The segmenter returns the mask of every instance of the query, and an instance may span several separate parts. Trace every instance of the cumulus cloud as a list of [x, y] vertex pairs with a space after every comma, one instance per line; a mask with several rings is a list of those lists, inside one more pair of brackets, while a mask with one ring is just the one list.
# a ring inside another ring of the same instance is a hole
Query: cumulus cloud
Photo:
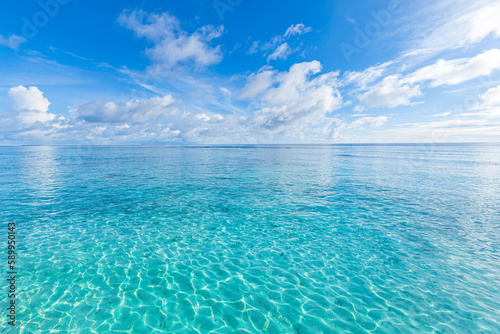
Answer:
[[119, 16], [118, 21], [127, 28], [133, 30], [138, 37], [143, 37], [153, 42], [154, 46], [146, 50], [146, 54], [149, 56], [153, 63], [153, 69], [157, 71], [168, 70], [179, 64], [199, 66], [203, 67], [219, 63], [222, 59], [222, 54], [220, 46], [212, 47], [210, 44], [213, 40], [221, 36], [224, 30], [223, 26], [216, 27], [209, 25], [202, 27], [190, 34], [183, 30], [179, 21], [176, 17], [167, 13], [157, 14], [135, 10], [133, 11], [125, 11]]
[[411, 86], [403, 82], [400, 75], [390, 75], [381, 80], [380, 82], [374, 85], [367, 91], [358, 96], [359, 100], [368, 107], [373, 107], [377, 108], [382, 107], [392, 108], [403, 105], [410, 105], [412, 97], [421, 96], [420, 85]]
[[41, 123], [45, 123], [56, 119], [56, 115], [48, 112], [50, 103], [48, 99], [43, 96], [43, 92], [38, 89], [38, 87], [32, 86], [28, 88], [21, 86], [16, 86], [10, 88], [7, 94], [12, 100], [13, 104], [12, 108], [15, 112], [15, 118], [20, 119], [23, 124], [27, 125], [31, 125], [38, 122]]
[[27, 88], [21, 85], [19, 86], [11, 87], [8, 92], [8, 96], [13, 100], [13, 109], [18, 112], [17, 115], [23, 122], [23, 123], [30, 124], [37, 122], [46, 122], [55, 118], [55, 114], [47, 113], [50, 103], [49, 101], [37, 87], [33, 86]]
[[248, 98], [253, 98], [252, 103], [258, 107], [250, 123], [267, 133], [300, 133], [304, 134], [305, 128], [314, 128], [318, 126], [331, 125], [332, 119], [327, 119], [326, 114], [342, 107], [342, 99], [338, 88], [338, 72], [331, 72], [316, 76], [321, 71], [322, 67], [318, 61], [313, 61], [294, 64], [285, 72], [272, 71], [267, 68], [255, 75], [249, 77], [249, 81], [242, 91], [241, 96]]
[[490, 75], [493, 71], [500, 69], [500, 49], [491, 49], [480, 54], [474, 57], [449, 60], [440, 59], [434, 64], [421, 68], [408, 76], [404, 81], [412, 84], [417, 82], [430, 81], [431, 88], [443, 85], [455, 85], [478, 77]]
[[42, 92], [35, 86], [31, 86], [27, 88], [21, 85], [13, 87], [8, 90], [8, 96], [13, 100], [15, 109], [20, 110], [27, 109], [25, 110], [39, 111], [44, 112], [48, 110], [50, 103], [48, 99], [44, 97]]
[[0, 36], [0, 46], [2, 46], [2, 45], [14, 50], [17, 50], [21, 44], [22, 44], [27, 41], [24, 37], [17, 35], [12, 35], [8, 37], [8, 38], [1, 35]]

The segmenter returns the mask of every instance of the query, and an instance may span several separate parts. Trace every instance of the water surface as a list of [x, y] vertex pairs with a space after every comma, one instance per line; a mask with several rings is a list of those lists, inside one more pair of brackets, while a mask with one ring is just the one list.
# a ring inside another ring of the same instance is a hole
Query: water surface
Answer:
[[[23, 333], [330, 333], [500, 333], [500, 145], [473, 144], [465, 145], [400, 145], [165, 147], [0, 147], [0, 222], [16, 221], [18, 227], [19, 259], [18, 330]], [[6, 305], [6, 293], [0, 293], [1, 305]], [[6, 319], [0, 326], [6, 332]]]

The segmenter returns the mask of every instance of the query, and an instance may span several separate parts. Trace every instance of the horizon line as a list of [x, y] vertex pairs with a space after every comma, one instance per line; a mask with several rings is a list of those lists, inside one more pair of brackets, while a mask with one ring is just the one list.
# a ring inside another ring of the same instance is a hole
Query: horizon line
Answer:
[[221, 147], [244, 146], [383, 146], [410, 145], [414, 146], [421, 145], [459, 145], [482, 144], [500, 144], [500, 142], [423, 142], [419, 143], [401, 142], [394, 142], [390, 143], [244, 143], [222, 144], [202, 144], [204, 143], [194, 144], [191, 143], [187, 144], [30, 144], [8, 145], [0, 145], [0, 148], [17, 147]]

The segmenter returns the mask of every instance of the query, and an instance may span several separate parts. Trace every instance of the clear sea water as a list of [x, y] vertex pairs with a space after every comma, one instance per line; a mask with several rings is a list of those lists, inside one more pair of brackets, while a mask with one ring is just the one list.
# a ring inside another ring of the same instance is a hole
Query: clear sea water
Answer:
[[[500, 333], [500, 145], [470, 144], [466, 145], [387, 145], [170, 147], [0, 147], [1, 246], [5, 253], [7, 222], [16, 221], [18, 246], [18, 333], [448, 333]], [[1, 332], [10, 332], [6, 318], [6, 280], [2, 278], [0, 301], [3, 310]], [[6, 268], [6, 255], [2, 255], [2, 268]]]

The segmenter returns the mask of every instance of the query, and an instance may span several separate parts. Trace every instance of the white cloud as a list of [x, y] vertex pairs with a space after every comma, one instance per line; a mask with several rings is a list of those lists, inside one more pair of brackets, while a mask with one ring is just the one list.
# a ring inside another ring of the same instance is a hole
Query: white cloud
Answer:
[[153, 47], [146, 50], [147, 55], [150, 57], [153, 63], [153, 70], [157, 71], [169, 70], [173, 68], [178, 64], [200, 66], [202, 67], [219, 63], [222, 59], [222, 54], [220, 46], [212, 47], [209, 43], [223, 34], [223, 27], [203, 26], [191, 34], [182, 30], [180, 23], [177, 18], [167, 13], [157, 14], [134, 10], [135, 11], [125, 11], [120, 15], [118, 20], [121, 24], [135, 32], [138, 37], [145, 37], [154, 43]]
[[44, 123], [54, 119], [56, 115], [47, 112], [50, 104], [49, 100], [43, 96], [43, 93], [37, 87], [33, 86], [27, 88], [21, 85], [19, 86], [11, 87], [8, 92], [8, 96], [13, 100], [13, 108], [18, 112], [17, 117], [21, 119], [24, 124], [32, 124], [36, 122]]
[[[492, 49], [484, 52], [473, 57], [448, 60], [440, 59], [433, 64], [421, 68], [407, 75], [397, 74], [388, 75], [381, 80], [377, 82], [378, 78], [387, 72], [388, 67], [395, 62], [390, 62], [371, 67], [361, 72], [346, 72], [343, 77], [342, 83], [345, 87], [353, 83], [358, 87], [361, 92], [358, 96], [359, 101], [367, 107], [385, 107], [392, 108], [411, 104], [412, 98], [422, 95], [420, 85], [428, 81], [430, 87], [436, 87], [446, 85], [456, 85], [480, 77], [489, 75], [495, 71], [500, 69], [500, 49]], [[363, 110], [358, 106], [356, 110]]]
[[492, 88], [488, 89], [485, 93], [481, 95], [482, 100], [484, 101], [484, 105], [489, 106], [500, 106], [500, 84], [499, 86]]
[[252, 98], [262, 93], [267, 90], [270, 86], [274, 84], [275, 78], [274, 79], [275, 73], [272, 69], [272, 67], [264, 67], [257, 73], [251, 74], [248, 79], [248, 81], [244, 88], [241, 91], [239, 96], [241, 99], [245, 99]]
[[440, 59], [434, 64], [422, 68], [409, 75], [404, 81], [411, 84], [418, 82], [431, 81], [431, 87], [435, 87], [443, 85], [455, 85], [478, 77], [490, 75], [493, 71], [500, 69], [500, 49], [492, 49], [470, 58], [463, 58], [451, 60], [446, 60]]
[[419, 85], [411, 86], [403, 82], [400, 75], [391, 75], [386, 77], [381, 81], [373, 86], [367, 91], [358, 96], [359, 100], [368, 107], [376, 107], [374, 108], [383, 107], [392, 108], [403, 105], [409, 105], [413, 97], [421, 96], [421, 94]]
[[287, 38], [294, 35], [299, 35], [310, 32], [312, 30], [310, 27], [306, 27], [303, 23], [298, 23], [300, 24], [291, 25], [286, 31], [284, 35], [284, 38]]
[[27, 88], [21, 85], [13, 87], [8, 90], [8, 96], [13, 100], [14, 104], [14, 108], [17, 110], [24, 110], [39, 111], [44, 112], [48, 110], [50, 103], [48, 99], [43, 96], [43, 92], [40, 91], [37, 87], [33, 86]]
[[267, 57], [267, 61], [281, 59], [286, 60], [287, 57], [293, 52], [291, 48], [289, 47], [288, 43], [284, 43], [279, 46], [278, 46], [274, 52]]
[[17, 35], [12, 35], [7, 38], [1, 35], [0, 36], [0, 46], [4, 45], [5, 46], [14, 50], [17, 50], [21, 44], [22, 44], [27, 41], [24, 37]]
[[469, 112], [463, 113], [459, 116], [473, 116], [477, 117], [496, 118], [500, 118], [500, 85], [489, 89], [484, 93], [480, 97], [480, 103], [475, 104], [471, 107]]
[[305, 136], [305, 129], [331, 124], [333, 119], [327, 119], [326, 114], [342, 106], [342, 99], [338, 90], [338, 72], [331, 72], [316, 76], [322, 69], [321, 64], [317, 61], [293, 64], [287, 72], [278, 72], [267, 69], [255, 75], [250, 76], [249, 81], [243, 90], [241, 95], [248, 98], [253, 97], [253, 104], [259, 107], [250, 122], [261, 131], [268, 133], [279, 133], [283, 134], [300, 133]]
[[[458, 19], [458, 26], [466, 28], [465, 42], [461, 42], [465, 44], [468, 42], [477, 43], [490, 34], [492, 34], [496, 37], [500, 37], [500, 3], [496, 1], [473, 12]], [[457, 25], [453, 26], [456, 30]]]

